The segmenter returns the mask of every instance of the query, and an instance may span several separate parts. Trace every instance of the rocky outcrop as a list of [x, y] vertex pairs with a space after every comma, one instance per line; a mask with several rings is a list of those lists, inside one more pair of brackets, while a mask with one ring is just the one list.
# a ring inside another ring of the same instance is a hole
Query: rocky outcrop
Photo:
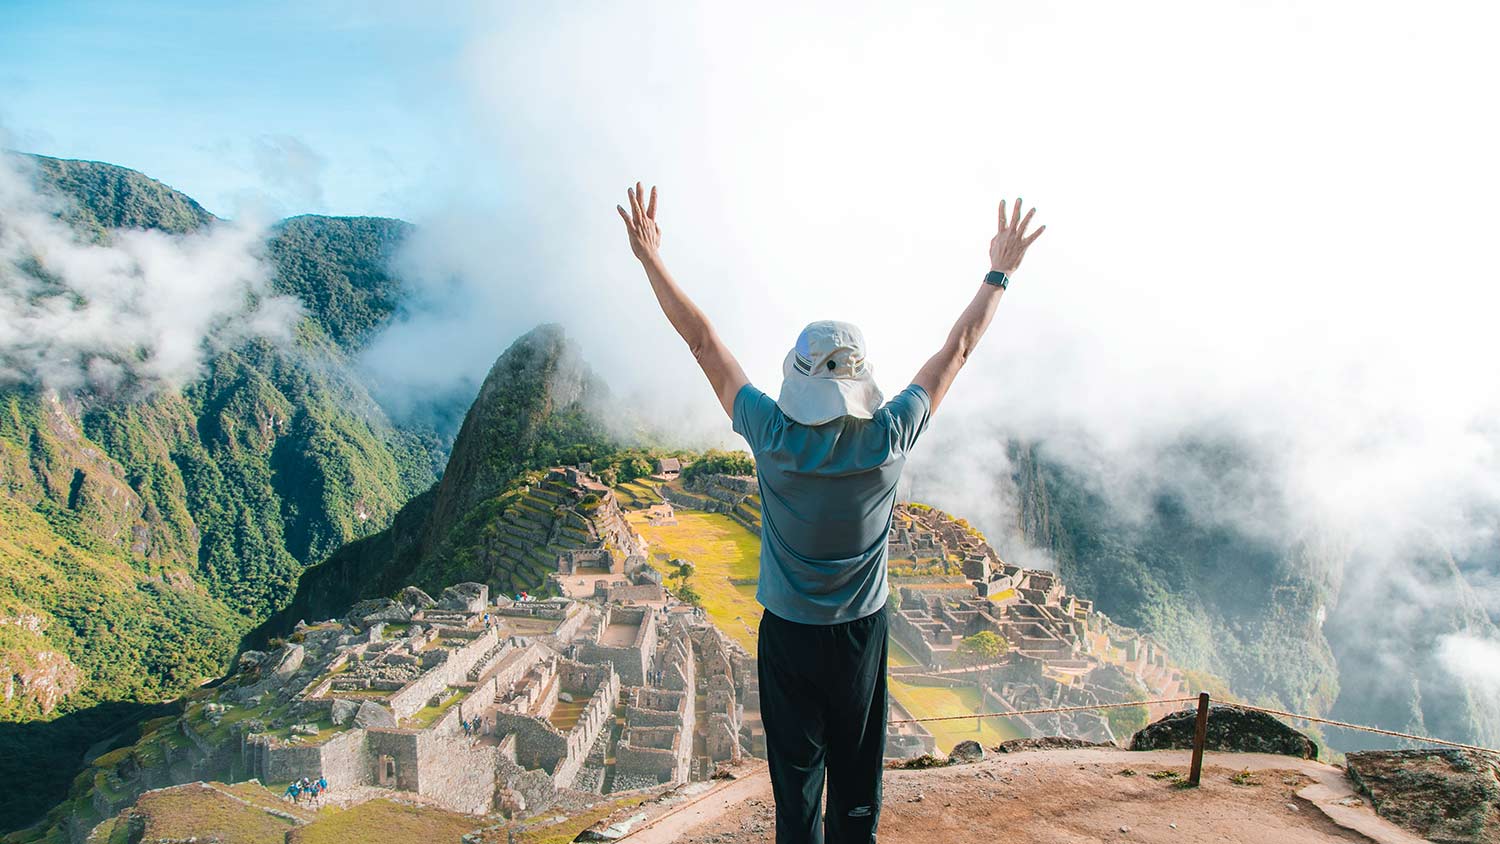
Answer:
[[1004, 741], [993, 748], [996, 752], [1005, 753], [1045, 750], [1091, 748], [1095, 747], [1106, 748], [1116, 748], [1115, 744], [1109, 742], [1091, 741], [1060, 736], [1046, 736], [1044, 737], [1012, 739]]
[[435, 607], [437, 602], [426, 592], [415, 586], [407, 586], [399, 594], [397, 600], [410, 611], [414, 613], [419, 610]]
[[948, 764], [962, 764], [978, 762], [983, 760], [985, 756], [985, 750], [979, 742], [971, 740], [967, 740], [958, 743], [949, 754]]
[[372, 701], [363, 701], [354, 716], [354, 723], [357, 728], [395, 728], [397, 724], [396, 719], [389, 709]]
[[464, 612], [482, 612], [488, 600], [489, 588], [484, 584], [473, 582], [465, 582], [444, 588], [437, 603], [439, 608], [444, 610]]
[[[30, 702], [44, 715], [50, 714], [66, 697], [77, 690], [82, 680], [80, 672], [66, 654], [55, 650], [42, 650], [31, 653], [0, 654], [0, 702], [7, 705], [17, 698]], [[11, 658], [17, 658], [19, 664], [11, 665]]]
[[[1305, 735], [1285, 725], [1269, 715], [1228, 706], [1215, 705], [1210, 707], [1205, 746], [1207, 750], [1225, 752], [1268, 753], [1315, 759], [1318, 754], [1318, 745]], [[1185, 709], [1170, 714], [1135, 733], [1129, 748], [1136, 751], [1192, 748], [1197, 710]]]
[[1476, 844], [1500, 841], [1500, 757], [1456, 748], [1351, 752], [1346, 757], [1349, 776], [1359, 790], [1368, 796], [1378, 814], [1438, 844]]
[[357, 626], [368, 627], [375, 622], [396, 623], [411, 622], [412, 613], [406, 606], [388, 598], [362, 600], [351, 607], [346, 619]]

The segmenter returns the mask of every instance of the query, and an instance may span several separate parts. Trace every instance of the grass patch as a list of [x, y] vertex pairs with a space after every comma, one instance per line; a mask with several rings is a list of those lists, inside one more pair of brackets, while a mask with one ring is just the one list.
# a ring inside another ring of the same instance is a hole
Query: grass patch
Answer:
[[898, 641], [890, 636], [888, 648], [888, 666], [893, 667], [909, 667], [919, 665], [918, 660]]
[[1182, 773], [1178, 771], [1169, 769], [1149, 773], [1148, 776], [1153, 779], [1161, 781], [1168, 780], [1178, 780], [1182, 778]]
[[627, 513], [630, 524], [645, 537], [650, 546], [651, 565], [669, 577], [673, 572], [667, 561], [657, 557], [658, 552], [692, 561], [697, 569], [689, 582], [702, 598], [702, 606], [718, 627], [752, 654], [756, 653], [756, 630], [763, 608], [754, 600], [754, 586], [739, 587], [730, 582], [730, 578], [753, 579], [758, 577], [760, 544], [757, 536], [727, 515], [678, 509], [675, 525], [649, 525], [642, 512]]
[[558, 701], [549, 717], [550, 723], [560, 731], [565, 734], [572, 730], [587, 707], [589, 702], [588, 697], [574, 702]]
[[438, 720], [446, 712], [463, 701], [469, 695], [469, 691], [461, 689], [438, 706], [427, 706], [414, 713], [403, 721], [402, 727], [414, 729], [426, 729]]
[[431, 807], [400, 804], [387, 800], [373, 800], [344, 809], [332, 808], [323, 810], [312, 824], [292, 830], [285, 838], [286, 844], [342, 844], [346, 842], [377, 841], [383, 844], [428, 844], [432, 842], [456, 842], [464, 835], [484, 825], [482, 819]]
[[[939, 717], [972, 714], [979, 711], [980, 696], [978, 689], [961, 687], [957, 688], [933, 687], [909, 684], [892, 677], [889, 681], [890, 694], [915, 718]], [[945, 754], [961, 741], [974, 740], [989, 748], [1005, 740], [1022, 737], [1019, 731], [1004, 718], [985, 718], [976, 729], [974, 720], [963, 720], [930, 722], [923, 725], [933, 734], [938, 750]]]
[[239, 842], [246, 844], [282, 844], [294, 823], [267, 813], [260, 808], [245, 805], [208, 786], [191, 784], [176, 788], [142, 795], [137, 804], [137, 810], [147, 818], [144, 840], [182, 840], [190, 838]]

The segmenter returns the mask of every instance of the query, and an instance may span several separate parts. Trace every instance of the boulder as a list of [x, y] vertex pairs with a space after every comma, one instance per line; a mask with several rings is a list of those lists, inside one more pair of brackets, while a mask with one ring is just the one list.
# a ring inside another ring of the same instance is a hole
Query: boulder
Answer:
[[358, 705], [351, 701], [337, 698], [332, 701], [330, 712], [330, 718], [334, 724], [341, 726], [348, 724], [350, 720], [354, 718], [358, 710]]
[[467, 612], [482, 612], [488, 602], [489, 592], [487, 585], [474, 582], [464, 582], [444, 589], [438, 601], [438, 609]]
[[419, 610], [435, 607], [437, 602], [426, 592], [414, 586], [406, 586], [398, 595], [396, 600], [414, 613]]
[[961, 764], [978, 762], [984, 760], [985, 750], [979, 742], [972, 740], [966, 740], [957, 744], [950, 753], [948, 759], [949, 764]]
[[[1205, 748], [1210, 751], [1279, 754], [1314, 760], [1318, 754], [1318, 746], [1311, 739], [1267, 714], [1214, 704], [1209, 710]], [[1196, 709], [1184, 709], [1170, 714], [1135, 733], [1130, 744], [1130, 750], [1191, 749], [1195, 731]]]
[[1093, 741], [1057, 736], [1040, 737], [1011, 739], [1002, 742], [993, 749], [1001, 753], [1010, 753], [1040, 750], [1095, 748], [1117, 748], [1112, 742]]
[[315, 736], [319, 733], [319, 729], [315, 723], [300, 723], [291, 725], [289, 730], [292, 735], [311, 736]]
[[1379, 815], [1437, 844], [1476, 844], [1500, 841], [1500, 756], [1455, 748], [1349, 752], [1346, 757], [1348, 775], [1358, 790], [1367, 796]]
[[305, 650], [301, 644], [289, 644], [284, 647], [277, 659], [272, 673], [278, 678], [288, 678], [294, 675], [302, 667], [305, 657]]
[[267, 660], [269, 655], [263, 651], [253, 650], [248, 650], [240, 654], [238, 661], [238, 666], [240, 671], [245, 672], [252, 671], [258, 668]]
[[359, 705], [354, 717], [354, 725], [359, 728], [395, 728], [397, 724], [395, 717], [386, 707], [372, 701], [363, 701]]
[[393, 600], [387, 599], [369, 599], [358, 602], [350, 608], [347, 620], [362, 628], [366, 628], [374, 622], [401, 623], [410, 622], [412, 614], [405, 606]]

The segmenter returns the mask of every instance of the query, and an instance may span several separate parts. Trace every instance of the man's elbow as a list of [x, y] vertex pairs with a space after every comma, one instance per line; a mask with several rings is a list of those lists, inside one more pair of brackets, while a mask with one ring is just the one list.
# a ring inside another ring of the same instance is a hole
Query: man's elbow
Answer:
[[718, 345], [718, 338], [711, 332], [704, 332], [690, 337], [685, 338], [690, 352], [694, 358], [701, 366], [709, 357], [713, 356], [714, 352]]

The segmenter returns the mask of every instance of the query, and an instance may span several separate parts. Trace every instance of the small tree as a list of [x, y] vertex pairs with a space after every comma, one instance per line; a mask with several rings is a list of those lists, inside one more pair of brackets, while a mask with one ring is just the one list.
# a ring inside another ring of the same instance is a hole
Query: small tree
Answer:
[[676, 569], [676, 575], [684, 586], [695, 571], [695, 566], [691, 561], [680, 559], [675, 561]]
[[958, 645], [959, 652], [965, 656], [972, 666], [994, 661], [1008, 651], [1009, 647], [1008, 643], [1004, 637], [990, 630], [986, 630], [963, 638]]

